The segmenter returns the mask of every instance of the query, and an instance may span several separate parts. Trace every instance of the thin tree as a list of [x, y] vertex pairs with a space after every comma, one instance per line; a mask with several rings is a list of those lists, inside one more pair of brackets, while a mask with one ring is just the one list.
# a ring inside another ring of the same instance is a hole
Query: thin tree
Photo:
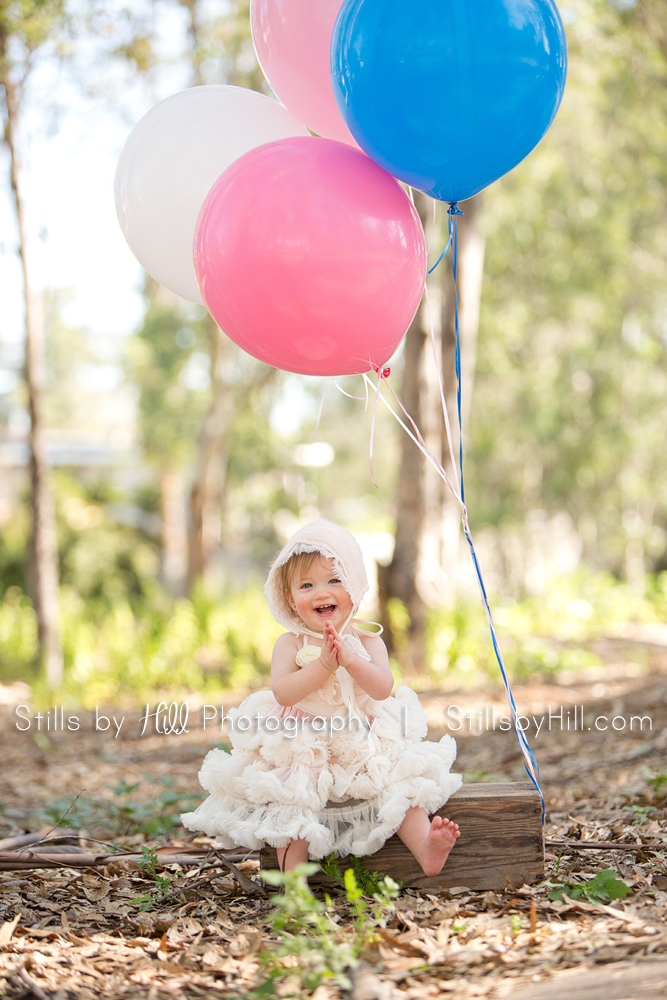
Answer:
[[[456, 563], [461, 508], [454, 504], [449, 491], [407, 435], [403, 435], [396, 502], [395, 550], [390, 564], [378, 570], [381, 617], [390, 641], [407, 672], [419, 672], [425, 664], [426, 607], [440, 600], [456, 586], [451, 567]], [[433, 333], [456, 453], [459, 441], [456, 414], [456, 393], [454, 292], [450, 253], [429, 281], [430, 302], [424, 300], [406, 335], [402, 392], [402, 402], [424, 434], [427, 445], [451, 477], [452, 470], [434, 354], [431, 343]], [[481, 202], [479, 196], [463, 204], [465, 215], [459, 218], [457, 279], [459, 303], [459, 327], [462, 355], [463, 433], [465, 437], [475, 366], [475, 353], [485, 244], [479, 226]], [[415, 191], [415, 203], [426, 231], [430, 232], [434, 205], [428, 197]], [[392, 598], [400, 601], [407, 611], [408, 620], [399, 626], [392, 612]]]
[[[229, 451], [235, 420], [249, 404], [255, 390], [272, 378], [272, 370], [255, 367], [242, 382], [227, 373], [235, 349], [226, 336], [209, 317], [207, 321], [212, 389], [210, 408], [202, 427], [190, 495], [187, 576], [187, 592], [191, 592], [199, 580], [205, 578], [219, 538], [224, 501]], [[191, 62], [193, 85], [198, 86], [209, 82], [205, 71], [206, 57], [212, 49], [217, 51], [225, 82], [261, 91], [263, 78], [256, 63], [250, 68], [242, 67], [244, 48], [249, 41], [249, 20], [247, 0], [235, 0], [225, 15], [207, 26], [202, 15], [200, 0], [178, 0], [188, 11], [189, 57]]]
[[58, 0], [25, 0], [21, 3], [0, 0], [0, 86], [3, 95], [4, 141], [8, 149], [10, 164], [10, 183], [18, 231], [18, 249], [23, 277], [26, 344], [25, 369], [30, 419], [29, 441], [32, 525], [28, 575], [28, 584], [38, 622], [39, 660], [50, 688], [55, 688], [62, 682], [63, 660], [59, 634], [58, 557], [54, 506], [45, 441], [42, 400], [44, 384], [44, 335], [42, 319], [38, 311], [29, 275], [25, 213], [20, 189], [21, 165], [18, 148], [18, 138], [22, 99], [36, 50], [49, 39], [63, 21], [65, 6]]

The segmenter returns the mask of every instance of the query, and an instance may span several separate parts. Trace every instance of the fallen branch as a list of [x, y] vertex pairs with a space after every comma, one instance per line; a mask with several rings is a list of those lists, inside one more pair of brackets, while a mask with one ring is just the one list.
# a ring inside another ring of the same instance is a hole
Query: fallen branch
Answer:
[[47, 995], [29, 975], [24, 967], [19, 970], [18, 975], [23, 982], [34, 996], [40, 1000], [50, 1000]]
[[5, 851], [35, 843], [42, 839], [42, 835], [38, 833], [30, 833], [4, 839], [0, 840], [0, 851]]
[[[67, 852], [57, 853], [45, 847], [42, 851], [28, 848], [18, 851], [0, 851], [0, 871], [14, 871], [44, 868], [102, 868], [113, 862], [124, 861], [142, 863], [145, 859], [145, 854], [136, 852], [118, 853], [90, 853], [81, 849], [71, 853]], [[204, 848], [176, 851], [172, 854], [158, 852], [155, 859], [158, 866], [177, 864], [183, 867], [200, 866], [215, 855], [220, 866], [232, 871], [236, 878], [237, 870], [228, 864], [235, 861], [241, 862], [257, 856], [257, 852], [245, 852], [233, 851], [223, 853], [213, 849]], [[218, 866], [214, 863], [211, 867]], [[237, 873], [243, 878], [242, 873]]]
[[635, 844], [614, 842], [580, 841], [567, 841], [545, 840], [545, 847], [565, 849], [616, 850], [627, 851], [652, 850], [667, 850], [667, 842], [633, 843]]
[[119, 856], [115, 855], [103, 855], [84, 853], [66, 853], [58, 854], [52, 853], [42, 854], [32, 851], [24, 851], [20, 852], [0, 852], [0, 870], [18, 870], [36, 868], [91, 867], [103, 866]]

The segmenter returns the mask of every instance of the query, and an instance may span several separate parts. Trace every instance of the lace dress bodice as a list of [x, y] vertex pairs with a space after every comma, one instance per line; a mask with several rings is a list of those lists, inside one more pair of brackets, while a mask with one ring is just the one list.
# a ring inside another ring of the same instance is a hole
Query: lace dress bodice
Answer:
[[[308, 714], [328, 716], [349, 710], [358, 710], [365, 714], [374, 710], [376, 704], [353, 679], [344, 667], [339, 667], [317, 690], [293, 707]], [[321, 646], [307, 642], [307, 637], [304, 633], [302, 646], [296, 654], [296, 662], [299, 667], [304, 667], [318, 658], [321, 653]], [[359, 637], [346, 631], [342, 636], [343, 640], [355, 654], [370, 662], [371, 657]]]

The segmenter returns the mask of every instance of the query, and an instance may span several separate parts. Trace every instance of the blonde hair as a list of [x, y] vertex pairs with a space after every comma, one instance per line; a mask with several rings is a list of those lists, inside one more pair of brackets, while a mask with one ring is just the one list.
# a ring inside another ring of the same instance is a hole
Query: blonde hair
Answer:
[[295, 581], [299, 576], [306, 573], [319, 558], [327, 558], [321, 551], [312, 551], [310, 552], [303, 552], [292, 555], [289, 560], [279, 568], [280, 582], [287, 602], [291, 606], [292, 598], [291, 591]]

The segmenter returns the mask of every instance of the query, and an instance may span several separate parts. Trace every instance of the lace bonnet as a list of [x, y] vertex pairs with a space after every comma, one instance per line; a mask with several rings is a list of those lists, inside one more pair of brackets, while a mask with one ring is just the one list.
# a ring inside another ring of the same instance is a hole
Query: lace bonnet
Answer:
[[339, 577], [352, 602], [355, 614], [369, 586], [361, 550], [357, 542], [349, 530], [323, 519], [319, 519], [309, 523], [297, 531], [286, 544], [272, 565], [264, 590], [271, 612], [279, 623], [297, 635], [304, 631], [304, 625], [298, 614], [291, 609], [282, 587], [280, 569], [294, 555], [303, 553], [320, 552], [324, 557], [333, 559], [334, 574]]

